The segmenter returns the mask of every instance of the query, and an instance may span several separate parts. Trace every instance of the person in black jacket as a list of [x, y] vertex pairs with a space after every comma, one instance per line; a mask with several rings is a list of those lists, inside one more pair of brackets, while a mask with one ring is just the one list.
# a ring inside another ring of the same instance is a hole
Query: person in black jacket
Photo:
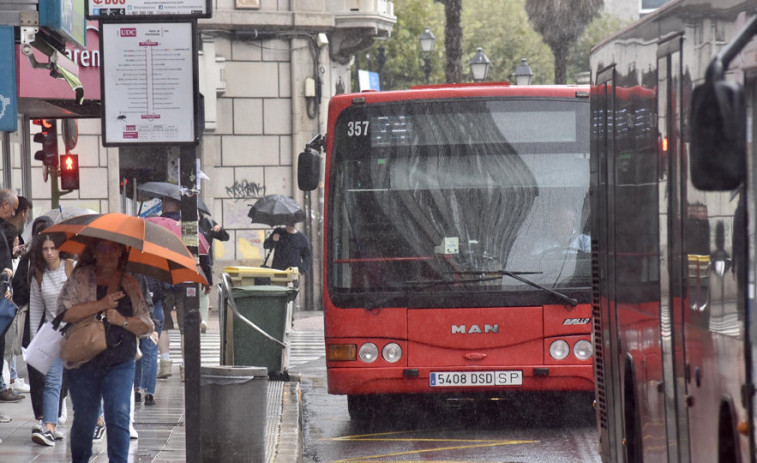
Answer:
[[213, 267], [214, 261], [213, 240], [228, 241], [230, 236], [212, 217], [206, 214], [201, 214], [201, 218], [199, 222], [199, 229], [209, 244], [208, 255], [199, 255], [199, 260], [201, 268], [205, 275], [209, 284], [200, 296], [200, 308], [201, 322], [200, 327], [203, 334], [207, 329], [207, 323], [209, 308], [209, 294], [213, 286]]
[[[9, 246], [4, 230], [6, 222], [15, 212], [18, 205], [18, 197], [11, 189], [0, 189], [0, 236], [0, 267], [0, 271], [7, 272], [12, 276], [12, 252]], [[14, 391], [6, 385], [0, 374], [0, 402], [16, 402], [25, 397], [25, 396]], [[0, 359], [4, 359], [5, 347], [5, 335], [0, 336]], [[7, 422], [11, 421], [10, 417], [0, 412], [0, 422]]]
[[291, 267], [296, 267], [301, 275], [306, 276], [311, 266], [312, 255], [310, 245], [304, 234], [298, 231], [295, 227], [295, 223], [288, 223], [285, 228], [275, 228], [271, 234], [264, 242], [264, 249], [274, 249], [274, 257], [271, 266], [273, 269], [285, 270]]

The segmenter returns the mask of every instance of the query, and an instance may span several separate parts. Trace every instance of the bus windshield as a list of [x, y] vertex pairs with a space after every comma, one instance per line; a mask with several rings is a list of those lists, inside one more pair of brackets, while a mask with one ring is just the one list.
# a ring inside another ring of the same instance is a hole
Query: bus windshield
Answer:
[[588, 234], [589, 147], [587, 99], [511, 98], [420, 100], [349, 107], [336, 120], [329, 177], [327, 285], [331, 299], [338, 306], [369, 303], [360, 298], [376, 298], [378, 293], [397, 294], [408, 307], [480, 306], [555, 303], [548, 294], [498, 271], [519, 273], [529, 281], [557, 291], [587, 288], [590, 284], [590, 240]]

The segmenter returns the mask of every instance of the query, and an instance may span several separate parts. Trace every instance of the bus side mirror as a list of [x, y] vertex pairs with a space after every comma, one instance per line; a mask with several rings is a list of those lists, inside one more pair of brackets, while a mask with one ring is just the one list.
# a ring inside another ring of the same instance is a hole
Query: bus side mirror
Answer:
[[709, 80], [698, 86], [692, 92], [690, 127], [690, 169], [692, 182], [697, 189], [708, 191], [726, 191], [735, 189], [745, 180], [746, 162], [746, 109], [744, 91], [740, 84], [720, 79]]
[[298, 175], [298, 186], [301, 191], [312, 191], [316, 189], [320, 181], [320, 172], [321, 160], [319, 154], [309, 149], [307, 149], [298, 155], [298, 163], [297, 167]]

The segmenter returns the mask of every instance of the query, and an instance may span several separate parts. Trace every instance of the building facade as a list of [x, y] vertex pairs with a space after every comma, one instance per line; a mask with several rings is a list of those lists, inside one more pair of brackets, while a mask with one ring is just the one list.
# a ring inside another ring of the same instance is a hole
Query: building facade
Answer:
[[[296, 158], [313, 136], [325, 131], [328, 100], [338, 89], [350, 88], [350, 62], [353, 54], [371, 45], [374, 40], [388, 37], [396, 20], [391, 0], [214, 0], [212, 18], [199, 20], [199, 85], [203, 99], [205, 128], [197, 151], [201, 170], [207, 177], [202, 180], [200, 197], [207, 203], [214, 218], [232, 235], [228, 242], [215, 242], [216, 271], [227, 265], [261, 265], [264, 258], [262, 244], [269, 226], [250, 223], [247, 213], [256, 199], [267, 194], [281, 194], [295, 198], [310, 214], [302, 229], [311, 238], [314, 254], [314, 271], [301, 291], [299, 304], [306, 309], [320, 309], [320, 238], [322, 202], [320, 189], [306, 194], [297, 189]], [[82, 74], [99, 73], [97, 22], [88, 22], [88, 50], [70, 49], [70, 57], [79, 64], [85, 95], [84, 105], [72, 104], [73, 95], [65, 82], [49, 78], [47, 69], [26, 69], [25, 56], [17, 55], [19, 82], [19, 131], [2, 135], [2, 184], [32, 199], [35, 216], [52, 209], [55, 192], [40, 162], [33, 159], [35, 126], [30, 121], [34, 118], [74, 118], [78, 120], [78, 143], [71, 151], [79, 155], [81, 188], [59, 198], [60, 207], [86, 207], [96, 211], [138, 213], [138, 205], [131, 199], [136, 185], [148, 181], [178, 181], [178, 148], [148, 146], [109, 149], [102, 145], [98, 83], [86, 82]], [[53, 86], [66, 96], [48, 94]]]

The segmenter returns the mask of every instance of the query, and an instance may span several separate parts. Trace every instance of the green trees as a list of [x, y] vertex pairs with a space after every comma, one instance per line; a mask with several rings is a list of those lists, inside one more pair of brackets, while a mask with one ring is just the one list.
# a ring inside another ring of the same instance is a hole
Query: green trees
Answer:
[[526, 10], [529, 20], [534, 27], [542, 36], [553, 52], [555, 65], [554, 84], [566, 84], [566, 66], [568, 54], [571, 47], [582, 33], [586, 27], [599, 13], [603, 5], [603, 0], [526, 0]]
[[[461, 82], [472, 82], [468, 63], [475, 53], [477, 47], [481, 47], [491, 62], [487, 81], [512, 81], [512, 74], [522, 58], [526, 58], [534, 73], [533, 84], [555, 84], [555, 58], [550, 48], [530, 24], [526, 9], [527, 0], [464, 0], [461, 15], [461, 51], [457, 66], [460, 72], [460, 78], [451, 80]], [[390, 39], [376, 42], [371, 48], [360, 53], [360, 68], [378, 72], [376, 56], [381, 45], [385, 48], [386, 62], [382, 70], [382, 90], [404, 89], [424, 83], [423, 60], [419, 39], [425, 27], [429, 27], [436, 37], [435, 49], [430, 55], [432, 66], [430, 83], [443, 83], [449, 80], [446, 22], [447, 5], [429, 0], [395, 0], [395, 13], [398, 19]], [[567, 82], [574, 82], [576, 72], [589, 71], [588, 55], [591, 47], [607, 35], [627, 24], [612, 17], [602, 16], [591, 23], [574, 43], [566, 56], [564, 76]], [[356, 79], [352, 90], [357, 90]], [[571, 0], [562, 0], [571, 5]]]

